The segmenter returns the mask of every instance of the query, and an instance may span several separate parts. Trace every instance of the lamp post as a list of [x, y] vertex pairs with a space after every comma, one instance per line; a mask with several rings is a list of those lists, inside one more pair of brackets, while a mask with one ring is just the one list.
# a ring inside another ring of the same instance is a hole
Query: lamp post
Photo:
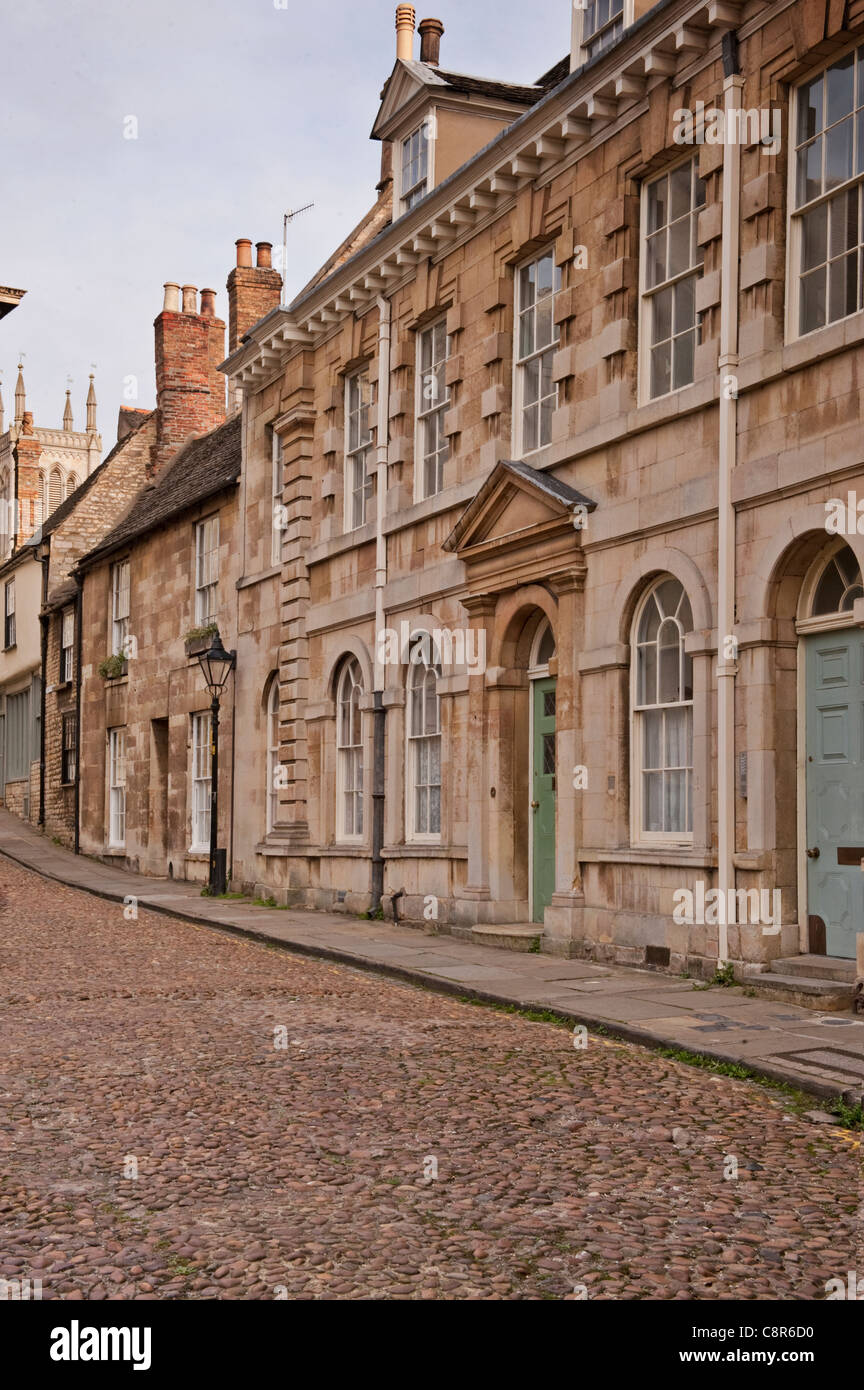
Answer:
[[220, 699], [230, 673], [236, 663], [236, 652], [227, 652], [223, 646], [217, 629], [214, 633], [210, 647], [197, 656], [206, 685], [211, 697], [211, 783], [209, 868], [208, 883], [210, 895], [217, 896], [226, 892], [226, 851], [217, 849], [218, 819], [218, 743]]

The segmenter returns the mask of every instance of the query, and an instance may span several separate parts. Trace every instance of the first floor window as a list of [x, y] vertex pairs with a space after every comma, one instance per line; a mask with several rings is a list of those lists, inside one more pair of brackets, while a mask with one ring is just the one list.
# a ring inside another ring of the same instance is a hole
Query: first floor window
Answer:
[[126, 731], [125, 726], [109, 730], [109, 844], [120, 848], [125, 845], [126, 819]]
[[363, 370], [349, 377], [346, 382], [346, 484], [345, 524], [347, 530], [357, 529], [366, 523], [374, 490], [373, 480], [368, 471], [372, 451], [371, 412], [374, 396], [367, 372]]
[[408, 828], [410, 837], [438, 837], [441, 831], [441, 743], [440, 702], [437, 688], [440, 666], [427, 663], [424, 647], [424, 638], [411, 651], [408, 682], [408, 737], [409, 749]]
[[526, 454], [551, 443], [552, 416], [557, 404], [557, 386], [552, 376], [554, 353], [559, 343], [559, 330], [554, 318], [555, 296], [561, 285], [561, 270], [555, 263], [553, 252], [548, 251], [520, 268], [517, 279], [516, 412], [517, 453]]
[[65, 784], [74, 783], [76, 774], [77, 746], [77, 721], [75, 711], [62, 714], [61, 782]]
[[74, 608], [69, 608], [64, 610], [61, 616], [61, 648], [60, 671], [60, 683], [66, 683], [71, 682], [73, 675], [74, 635]]
[[267, 794], [266, 827], [268, 834], [278, 821], [279, 807], [279, 796], [278, 775], [280, 764], [279, 709], [279, 684], [277, 676], [273, 676], [267, 706]]
[[705, 183], [697, 174], [697, 160], [693, 159], [648, 184], [645, 195], [644, 285], [642, 329], [646, 345], [647, 394], [652, 400], [694, 382], [695, 349], [699, 339], [700, 322], [696, 307], [696, 286], [702, 275], [703, 253], [697, 239], [698, 212], [706, 205]]
[[795, 104], [795, 175], [792, 224], [792, 257], [797, 266], [798, 333], [803, 335], [864, 309], [864, 46], [847, 54], [797, 90]]
[[211, 775], [211, 715], [207, 712], [192, 715], [192, 825], [191, 829], [192, 849], [198, 851], [209, 849], [210, 835]]
[[197, 626], [204, 627], [214, 622], [217, 614], [219, 525], [219, 518], [217, 513], [196, 525], [196, 580], [195, 621]]
[[338, 758], [337, 779], [338, 785], [337, 836], [342, 839], [359, 839], [363, 832], [363, 764], [361, 699], [363, 692], [362, 679], [358, 662], [352, 658], [346, 662], [339, 680], [337, 694], [337, 752]]
[[15, 582], [13, 578], [5, 584], [4, 605], [4, 646], [8, 648], [16, 645], [15, 596]]
[[128, 559], [112, 565], [112, 644], [111, 655], [126, 655], [129, 626], [130, 600], [130, 567]]
[[444, 466], [449, 456], [449, 441], [444, 432], [444, 418], [450, 402], [449, 389], [446, 382], [446, 365], [449, 354], [449, 340], [446, 330], [446, 323], [443, 319], [418, 334], [417, 371], [418, 385], [417, 420], [417, 447], [415, 456], [420, 470], [420, 477], [417, 495], [421, 499], [433, 496], [442, 490], [444, 483]]
[[679, 840], [692, 834], [693, 719], [693, 689], [692, 658], [685, 652], [685, 635], [693, 629], [690, 603], [679, 581], [667, 576], [651, 587], [640, 608], [634, 630], [634, 725], [635, 773], [634, 786], [638, 809], [636, 830], [639, 840]]

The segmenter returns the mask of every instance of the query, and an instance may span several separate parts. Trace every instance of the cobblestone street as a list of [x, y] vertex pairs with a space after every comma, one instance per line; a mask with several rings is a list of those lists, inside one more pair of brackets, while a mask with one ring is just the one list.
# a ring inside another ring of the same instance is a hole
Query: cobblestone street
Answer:
[[825, 1282], [861, 1267], [859, 1137], [806, 1119], [772, 1089], [707, 1073], [593, 1033], [582, 1051], [565, 1028], [447, 999], [341, 966], [310, 961], [149, 912], [127, 922], [122, 908], [1, 861], [3, 1033], [0, 1132], [0, 1278], [41, 1278], [44, 1299], [372, 1298], [497, 1299], [575, 1298], [582, 1284], [592, 1299], [808, 1299], [824, 1297]]

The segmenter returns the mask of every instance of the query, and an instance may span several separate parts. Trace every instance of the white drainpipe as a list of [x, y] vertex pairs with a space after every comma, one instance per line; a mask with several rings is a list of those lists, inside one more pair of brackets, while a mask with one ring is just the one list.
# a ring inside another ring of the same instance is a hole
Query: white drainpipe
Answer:
[[384, 528], [386, 514], [387, 476], [389, 449], [389, 419], [391, 340], [391, 302], [386, 296], [378, 296], [379, 324], [377, 444], [375, 609], [376, 636], [374, 662], [374, 686], [376, 691], [384, 691], [385, 671], [380, 635], [385, 627], [384, 592], [387, 580], [387, 552]]
[[[722, 386], [719, 401], [717, 683], [718, 731], [717, 735], [718, 843], [718, 883], [728, 904], [730, 891], [734, 889], [735, 817], [735, 679], [738, 668], [735, 656], [725, 650], [726, 639], [732, 636], [735, 623], [735, 512], [731, 497], [732, 476], [737, 456], [737, 391], [739, 304], [740, 153], [738, 118], [733, 113], [741, 107], [743, 77], [735, 72], [724, 79], [725, 130], [723, 176], [720, 346], [719, 365]], [[728, 935], [725, 911], [719, 929], [718, 953], [720, 966], [728, 960]]]

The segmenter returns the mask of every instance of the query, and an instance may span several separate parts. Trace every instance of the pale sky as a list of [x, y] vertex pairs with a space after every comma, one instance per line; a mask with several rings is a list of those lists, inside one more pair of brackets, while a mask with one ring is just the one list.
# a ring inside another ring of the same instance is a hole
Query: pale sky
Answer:
[[[283, 211], [313, 201], [316, 207], [296, 220], [290, 230], [288, 292], [292, 298], [374, 201], [381, 145], [368, 139], [382, 86], [395, 62], [395, 0], [242, 0], [5, 0], [2, 17], [0, 283], [28, 290], [20, 306], [0, 322], [0, 370], [7, 425], [11, 419], [18, 354], [23, 351], [29, 408], [38, 427], [60, 427], [68, 374], [76, 428], [83, 429], [88, 373], [95, 368], [99, 424], [106, 454], [115, 441], [119, 405], [154, 406], [153, 320], [161, 307], [165, 280], [217, 288], [217, 313], [227, 321], [226, 277], [234, 262], [234, 241], [241, 236], [281, 245]], [[570, 48], [570, 0], [433, 0], [428, 9], [417, 3], [417, 19], [433, 14], [443, 20], [442, 68], [531, 83]], [[123, 381], [136, 376], [139, 399], [123, 401]], [[129, 115], [137, 119], [138, 139], [123, 137]]]

